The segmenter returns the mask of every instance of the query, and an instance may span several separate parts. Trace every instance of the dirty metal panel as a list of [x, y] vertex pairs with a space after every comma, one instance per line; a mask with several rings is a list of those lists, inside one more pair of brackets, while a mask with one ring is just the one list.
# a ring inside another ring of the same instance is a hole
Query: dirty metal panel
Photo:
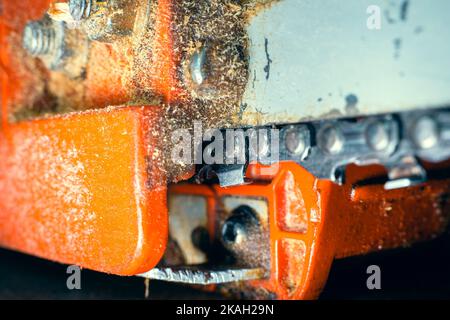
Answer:
[[[242, 103], [245, 121], [252, 125], [256, 113], [261, 122], [294, 122], [306, 119], [316, 119], [373, 114], [450, 105], [450, 24], [450, 2], [446, 0], [427, 1], [423, 0], [396, 1], [350, 0], [343, 1], [335, 0], [317, 1], [281, 0], [268, 6], [252, 18], [248, 27], [250, 64], [250, 75]], [[380, 6], [381, 30], [369, 30], [367, 22], [372, 15], [366, 11], [370, 5]]]

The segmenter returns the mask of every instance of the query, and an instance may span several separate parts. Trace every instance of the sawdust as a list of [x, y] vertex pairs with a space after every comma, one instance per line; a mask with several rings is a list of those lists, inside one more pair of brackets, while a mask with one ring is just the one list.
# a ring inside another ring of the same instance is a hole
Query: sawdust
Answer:
[[70, 13], [69, 4], [67, 3], [51, 3], [48, 12], [47, 12], [51, 19], [58, 21], [63, 21], [69, 24], [74, 24], [75, 22]]
[[[228, 0], [213, 0], [200, 4], [194, 0], [186, 0], [178, 2], [174, 10], [176, 14], [174, 26], [175, 46], [179, 51], [181, 61], [178, 75], [191, 99], [188, 103], [193, 113], [193, 117], [203, 121], [207, 120], [207, 124], [216, 127], [220, 127], [233, 125], [233, 116], [238, 112], [240, 98], [243, 94], [248, 78], [248, 56], [247, 51], [248, 41], [245, 29], [245, 9], [238, 1]], [[201, 48], [206, 48], [206, 62], [205, 67], [206, 79], [200, 86], [193, 83], [189, 68], [192, 57]]]
[[[151, 60], [161, 56], [156, 51], [161, 49], [153, 45], [159, 35], [155, 34], [155, 23], [158, 19], [157, 5], [145, 0], [133, 1], [133, 10], [128, 14], [124, 14], [123, 5], [108, 11], [108, 15], [121, 16], [123, 20], [133, 20], [131, 16], [142, 15], [137, 20], [131, 37], [120, 37], [112, 44], [116, 51], [128, 57], [131, 68], [122, 68], [122, 87], [126, 87], [128, 104], [158, 102], [161, 107], [169, 109], [167, 115], [174, 115], [178, 120], [180, 113], [186, 120], [185, 125], [195, 119], [206, 121], [208, 126], [219, 127], [237, 125], [240, 120], [237, 116], [240, 108], [239, 102], [245, 89], [248, 78], [248, 41], [245, 29], [247, 21], [259, 11], [279, 0], [213, 0], [201, 3], [194, 0], [174, 1], [172, 9], [173, 15], [169, 17], [173, 39], [173, 50], [176, 54], [176, 68], [173, 72], [177, 80], [172, 89], [182, 91], [176, 101], [171, 101], [180, 111], [175, 115], [171, 108], [163, 105], [166, 99], [158, 89], [149, 85], [155, 77], [149, 70], [150, 65], [161, 65], [158, 61]], [[49, 101], [57, 101], [57, 107], [38, 109], [30, 117], [48, 112], [61, 113], [99, 107], [81, 99], [84, 95], [83, 86], [72, 79], [64, 78], [58, 73], [35, 83], [55, 80], [47, 91]], [[206, 48], [207, 58], [205, 65], [206, 80], [199, 86], [192, 81], [189, 68], [193, 54], [202, 48]], [[86, 65], [92, 79], [104, 77], [109, 71], [89, 66], [95, 59]], [[64, 9], [53, 5], [49, 11], [57, 20], [64, 20], [67, 14]], [[21, 47], [21, 38], [12, 42], [15, 51], [23, 51]], [[97, 24], [88, 24], [85, 28], [86, 32], [92, 35]], [[102, 22], [107, 14], [101, 11], [97, 14]], [[24, 54], [20, 62], [34, 60]], [[35, 104], [29, 98], [26, 104], [31, 107]], [[16, 118], [23, 119], [27, 117], [27, 112]], [[24, 107], [25, 103], [17, 109], [36, 109]], [[77, 82], [83, 82], [85, 78], [80, 78]], [[117, 102], [111, 98], [112, 103]]]
[[[117, 23], [127, 30], [136, 15], [132, 34], [127, 36], [125, 30], [122, 35], [112, 34], [104, 35], [99, 33], [99, 37], [106, 37], [109, 43], [91, 42], [88, 61], [85, 65], [86, 72], [78, 72], [80, 77], [67, 76], [65, 72], [51, 72], [35, 82], [44, 88], [39, 91], [33, 88], [33, 94], [14, 111], [14, 121], [42, 116], [116, 105], [158, 105], [163, 114], [160, 127], [155, 129], [159, 134], [161, 146], [159, 159], [166, 159], [163, 165], [171, 181], [193, 169], [191, 165], [173, 164], [169, 153], [172, 149], [171, 132], [184, 127], [192, 131], [194, 120], [201, 120], [204, 128], [215, 128], [238, 127], [243, 119], [238, 116], [242, 107], [240, 103], [249, 77], [248, 44], [246, 25], [256, 13], [279, 0], [212, 0], [208, 1], [186, 0], [174, 1], [169, 11], [164, 13], [156, 2], [144, 0], [133, 1], [132, 10], [124, 11], [122, 6], [100, 10], [94, 14], [98, 22], [88, 24], [82, 28], [91, 36], [98, 31], [97, 27], [106, 21], [106, 16], [118, 17]], [[200, 84], [193, 82], [190, 68], [193, 55], [201, 50], [206, 50], [206, 61], [202, 69], [206, 79]], [[166, 39], [157, 30], [166, 22], [172, 34]], [[67, 68], [79, 70], [81, 59], [68, 63]], [[167, 86], [168, 79], [175, 79], [168, 92], [160, 88]], [[65, 14], [56, 8], [50, 10], [58, 17]], [[18, 50], [23, 52], [20, 41], [13, 41]], [[103, 61], [98, 56], [99, 52], [108, 52]], [[22, 61], [36, 61], [25, 54]], [[44, 101], [44, 106], [35, 105], [37, 101]], [[167, 43], [161, 49], [155, 43]], [[28, 71], [33, 71], [33, 67], [27, 66]], [[175, 57], [169, 57], [171, 52], [175, 53]], [[255, 118], [261, 118], [260, 114], [256, 113]]]
[[53, 113], [66, 113], [74, 111], [83, 111], [84, 102], [84, 87], [82, 83], [76, 79], [72, 79], [65, 74], [61, 72], [52, 72], [48, 83], [50, 92], [54, 93], [58, 92], [57, 97], [55, 94], [56, 103], [58, 108]]
[[40, 59], [35, 58], [26, 52], [22, 44], [22, 34], [17, 32], [12, 33], [8, 40], [10, 51], [14, 53], [10, 55], [14, 69], [11, 81], [11, 85], [15, 85], [15, 79], [21, 82], [17, 84], [20, 89], [10, 103], [10, 112], [9, 117], [11, 122], [15, 122], [38, 117], [42, 117], [50, 115], [85, 110], [83, 101], [84, 91], [84, 87], [83, 83], [88, 52], [87, 41], [86, 37], [78, 31], [69, 29], [66, 33], [66, 51], [64, 59], [69, 61], [63, 62], [65, 66], [64, 70], [50, 71]]
[[278, 3], [283, 0], [242, 0], [243, 7], [244, 5], [246, 9], [246, 23], [249, 23], [252, 18], [254, 17], [263, 10], [265, 10], [271, 8], [274, 4]]
[[[171, 162], [171, 152], [172, 148], [171, 133], [182, 128], [192, 131], [194, 120], [201, 120], [204, 128], [219, 128], [237, 125], [235, 115], [239, 109], [239, 102], [244, 92], [248, 77], [248, 41], [245, 30], [246, 8], [237, 1], [229, 0], [214, 0], [200, 3], [194, 0], [175, 1], [172, 8], [173, 17], [163, 17], [155, 5], [151, 8], [146, 27], [142, 30], [134, 30], [134, 59], [132, 88], [134, 92], [133, 103], [153, 104], [157, 101], [163, 113], [163, 126], [154, 129], [160, 132], [162, 160], [170, 180], [174, 181], [193, 169], [192, 165]], [[172, 61], [164, 61], [164, 54], [157, 51], [167, 49], [155, 47], [154, 44], [160, 36], [154, 32], [160, 24], [169, 22], [174, 43], [167, 43], [173, 47], [175, 68], [168, 75], [153, 69], [156, 65], [162, 69]], [[207, 59], [204, 67], [205, 81], [199, 85], [193, 82], [190, 72], [190, 65], [194, 54], [205, 47]], [[161, 92], [159, 87], [151, 87], [160, 80], [163, 82], [171, 77], [177, 79], [169, 92]], [[138, 24], [143, 24], [143, 18], [138, 18]]]

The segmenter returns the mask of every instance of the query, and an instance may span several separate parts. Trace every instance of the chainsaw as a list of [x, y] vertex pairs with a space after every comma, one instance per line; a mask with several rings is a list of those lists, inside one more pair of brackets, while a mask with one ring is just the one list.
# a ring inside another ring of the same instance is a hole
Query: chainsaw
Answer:
[[318, 299], [335, 259], [406, 246], [437, 237], [445, 231], [449, 220], [450, 178], [450, 2], [443, 0], [376, 0], [209, 0], [56, 0], [4, 1], [0, 1], [1, 129], [0, 134], [0, 246], [53, 261], [110, 274], [182, 283], [220, 292], [229, 297], [252, 299]]

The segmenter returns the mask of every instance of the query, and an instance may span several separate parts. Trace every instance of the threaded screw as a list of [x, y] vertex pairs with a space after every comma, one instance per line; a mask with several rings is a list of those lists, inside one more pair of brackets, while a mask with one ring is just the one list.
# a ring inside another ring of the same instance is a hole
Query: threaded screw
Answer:
[[28, 52], [34, 56], [47, 55], [54, 48], [55, 38], [55, 30], [50, 26], [45, 25], [38, 21], [34, 21], [27, 24], [24, 30], [23, 37], [23, 46]]
[[93, 13], [93, 9], [96, 4], [97, 4], [97, 0], [69, 0], [69, 11], [72, 17], [75, 21], [80, 21], [87, 18]]

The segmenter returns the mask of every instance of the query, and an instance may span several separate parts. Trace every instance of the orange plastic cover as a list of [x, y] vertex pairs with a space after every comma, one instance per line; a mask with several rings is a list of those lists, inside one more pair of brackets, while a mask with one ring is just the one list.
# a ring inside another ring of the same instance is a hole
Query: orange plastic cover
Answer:
[[10, 125], [0, 133], [0, 245], [44, 258], [68, 264], [75, 264], [94, 270], [121, 275], [131, 275], [147, 271], [158, 263], [165, 249], [168, 230], [165, 180], [158, 168], [157, 163], [152, 157], [159, 138], [150, 128], [158, 124], [158, 114], [155, 107], [126, 107], [77, 114]]

